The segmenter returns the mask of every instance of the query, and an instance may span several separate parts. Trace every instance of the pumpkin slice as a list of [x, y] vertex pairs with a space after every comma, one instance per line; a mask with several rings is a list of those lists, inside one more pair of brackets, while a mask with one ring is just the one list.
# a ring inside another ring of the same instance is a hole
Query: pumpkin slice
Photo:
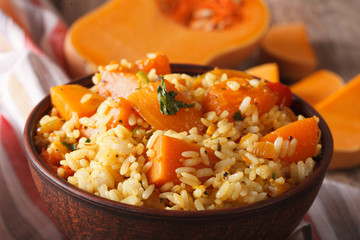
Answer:
[[[187, 159], [182, 156], [182, 152], [189, 151], [193, 151], [197, 152], [201, 157], [201, 146], [197, 144], [193, 143], [189, 143], [182, 140], [164, 135], [162, 135], [157, 137], [154, 143], [151, 148], [154, 152], [154, 156], [149, 156], [147, 160], [152, 162], [152, 166], [147, 173], [148, 180], [150, 184], [154, 184], [159, 187], [168, 182], [172, 182], [176, 184], [181, 183], [176, 173], [176, 169], [180, 167], [184, 167], [184, 159]], [[204, 151], [207, 156], [209, 161], [208, 166], [203, 164], [202, 162], [194, 166], [195, 169], [199, 169], [207, 167], [213, 167], [218, 160], [219, 160], [212, 149], [204, 147]], [[199, 179], [202, 180], [207, 180], [205, 179]]]
[[103, 97], [87, 88], [77, 84], [73, 84], [69, 85], [62, 85], [53, 87], [50, 89], [50, 93], [51, 101], [55, 108], [59, 111], [59, 115], [66, 120], [70, 120], [74, 112], [77, 114], [79, 118], [84, 117], [89, 117], [93, 115], [96, 111], [99, 106], [106, 98]]
[[138, 88], [140, 87], [140, 83], [138, 79], [134, 73], [130, 73], [125, 71], [116, 70], [114, 71], [104, 71], [102, 74], [102, 79], [98, 85], [99, 89], [99, 93], [101, 96], [114, 98], [118, 97], [122, 97], [126, 98]]
[[330, 169], [347, 168], [360, 164], [360, 104], [359, 106], [360, 98], [360, 75], [358, 75], [344, 86], [344, 87], [327, 98], [315, 105], [318, 112], [322, 115], [329, 126], [333, 136], [334, 142], [334, 153], [329, 167]]
[[[219, 82], [210, 87], [207, 92], [204, 100], [203, 107], [204, 112], [215, 111], [218, 116], [225, 110], [229, 112], [228, 119], [230, 121], [236, 120], [236, 115], [239, 111], [239, 107], [243, 100], [247, 97], [251, 97], [251, 104], [256, 104], [258, 111], [259, 116], [267, 112], [278, 102], [279, 96], [273, 91], [268, 87], [262, 86], [254, 87], [244, 78], [233, 77], [228, 79], [229, 80]], [[233, 85], [238, 86], [234, 89]]]
[[[258, 45], [261, 38], [267, 30], [269, 19], [269, 12], [263, 0], [244, 0], [239, 2], [239, 6], [236, 11], [239, 20], [226, 28], [206, 31], [202, 29], [198, 30], [193, 26], [185, 25], [180, 20], [176, 20], [166, 11], [162, 5], [164, 1], [146, 0], [113, 0], [108, 2], [101, 7], [79, 19], [72, 25], [67, 34], [65, 45], [65, 55], [72, 75], [77, 76], [94, 72], [97, 65], [105, 65], [114, 60], [123, 59], [134, 61], [151, 52], [163, 51], [167, 54], [171, 62], [183, 62], [194, 64], [204, 64], [222, 67], [233, 67], [248, 57]], [[192, 2], [201, 2], [205, 3], [210, 1], [187, 1], [188, 5], [192, 8]], [[201, 14], [195, 9], [201, 16], [205, 17], [204, 12]]]
[[260, 46], [260, 59], [264, 62], [275, 62], [278, 64], [280, 72], [280, 76], [291, 81], [300, 79], [310, 74], [316, 69], [317, 61], [314, 51], [309, 41], [305, 26], [301, 24], [292, 23], [294, 24], [285, 24], [272, 27], [265, 35]]
[[316, 104], [322, 100], [329, 96], [341, 88], [344, 84], [343, 79], [337, 74], [331, 71], [327, 70], [319, 70], [302, 79], [296, 83], [290, 86], [291, 91], [299, 96], [305, 100], [310, 104], [314, 106]]
[[129, 101], [131, 102], [136, 110], [145, 121], [151, 126], [156, 129], [164, 130], [168, 130], [170, 129], [178, 132], [187, 131], [196, 126], [201, 133], [204, 129], [204, 125], [201, 123], [202, 111], [194, 106], [188, 107], [183, 107], [174, 114], [166, 114], [162, 111], [163, 107], [167, 108], [176, 100], [187, 104], [191, 104], [188, 98], [176, 89], [174, 84], [164, 80], [164, 84], [167, 92], [171, 92], [176, 93], [175, 100], [168, 98], [161, 98], [164, 106], [160, 107], [158, 90], [161, 81], [149, 83], [142, 88], [138, 89], [128, 96]]
[[251, 75], [267, 80], [273, 82], [279, 82], [279, 74], [278, 65], [275, 63], [266, 63], [261, 65], [255, 66], [246, 70], [245, 72]]
[[[296, 139], [297, 145], [296, 143], [295, 148], [291, 154], [289, 149], [290, 147], [288, 144], [287, 152], [283, 150], [283, 142], [281, 148], [279, 157], [280, 159], [291, 163], [294, 162], [305, 161], [308, 157], [313, 157], [316, 151], [316, 147], [319, 141], [319, 130], [317, 120], [315, 116], [311, 118], [307, 118], [293, 122], [277, 129], [269, 133], [260, 139], [259, 142], [266, 142], [275, 143], [278, 137], [282, 137], [283, 141], [291, 141], [292, 139]], [[258, 154], [264, 157], [267, 155]], [[281, 153], [282, 150], [285, 154]], [[271, 153], [275, 155], [275, 152]]]

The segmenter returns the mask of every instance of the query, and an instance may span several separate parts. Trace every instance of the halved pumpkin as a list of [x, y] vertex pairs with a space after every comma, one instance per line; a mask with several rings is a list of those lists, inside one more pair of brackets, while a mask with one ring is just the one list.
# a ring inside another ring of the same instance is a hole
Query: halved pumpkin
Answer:
[[317, 59], [309, 39], [305, 25], [301, 23], [291, 23], [287, 24], [277, 25], [269, 29], [261, 42], [260, 49], [260, 62], [276, 62], [279, 66], [280, 76], [291, 81], [298, 80], [310, 74], [316, 69], [317, 63]]
[[279, 74], [278, 65], [275, 63], [267, 63], [256, 66], [255, 66], [244, 71], [247, 73], [254, 76], [273, 82], [279, 82]]
[[338, 91], [319, 103], [315, 105], [316, 110], [322, 115], [329, 126], [333, 136], [334, 142], [334, 153], [329, 167], [330, 169], [347, 168], [358, 165], [360, 165], [360, 93], [360, 75], [358, 75]]
[[[108, 2], [101, 7], [76, 21], [68, 31], [65, 44], [65, 55], [72, 75], [76, 76], [93, 72], [97, 65], [105, 65], [112, 61], [123, 59], [134, 61], [141, 58], [148, 53], [161, 51], [166, 53], [171, 62], [197, 64], [205, 64], [222, 67], [232, 67], [240, 63], [249, 56], [256, 47], [267, 28], [269, 20], [269, 12], [263, 0], [241, 0], [236, 13], [239, 19], [234, 24], [223, 29], [198, 30], [177, 20], [159, 6], [165, 1], [147, 0], [113, 0]], [[203, 3], [211, 1], [187, 1], [189, 5], [193, 2]], [[209, 14], [204, 11], [203, 15]], [[169, 2], [178, 2], [174, 0]]]
[[324, 70], [319, 70], [302, 79], [296, 83], [290, 86], [291, 91], [305, 100], [310, 104], [314, 106], [316, 104], [327, 97], [339, 90], [344, 84], [343, 78], [337, 74], [331, 71], [323, 69]]

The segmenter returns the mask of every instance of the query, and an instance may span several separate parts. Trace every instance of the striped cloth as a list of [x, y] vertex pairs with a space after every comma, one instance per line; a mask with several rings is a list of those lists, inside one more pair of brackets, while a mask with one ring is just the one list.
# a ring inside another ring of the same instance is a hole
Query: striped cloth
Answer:
[[[50, 87], [68, 82], [69, 78], [66, 73], [62, 46], [67, 28], [61, 20], [51, 4], [46, 0], [18, 0], [13, 2], [15, 11], [20, 13], [22, 24], [9, 16], [11, 15], [0, 10], [0, 194], [0, 239], [62, 239], [66, 238], [51, 217], [39, 196], [31, 177], [26, 159], [22, 138], [23, 128], [27, 117], [31, 110], [49, 91]], [[311, 208], [298, 227], [290, 237], [290, 239], [322, 239], [326, 240], [337, 239], [360, 239], [360, 189], [351, 186], [325, 179], [319, 194]]]

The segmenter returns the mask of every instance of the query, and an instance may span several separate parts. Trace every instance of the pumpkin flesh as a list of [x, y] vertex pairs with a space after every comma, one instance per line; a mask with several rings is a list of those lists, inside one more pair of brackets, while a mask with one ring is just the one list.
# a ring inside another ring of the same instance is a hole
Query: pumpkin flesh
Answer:
[[312, 74], [302, 79], [296, 83], [290, 86], [291, 91], [305, 100], [310, 104], [314, 106], [316, 104], [327, 97], [339, 90], [344, 84], [343, 79], [337, 74], [328, 70], [318, 70]]
[[279, 78], [279, 74], [278, 65], [275, 63], [266, 63], [261, 65], [255, 66], [246, 70], [245, 72], [251, 75], [273, 82], [280, 82]]
[[242, 0], [241, 11], [241, 21], [226, 29], [219, 31], [208, 31], [194, 30], [175, 21], [163, 13], [155, 0], [114, 0], [107, 3], [93, 12], [77, 20], [70, 28], [66, 38], [65, 53], [71, 73], [82, 74], [92, 72], [97, 65], [105, 65], [114, 60], [126, 59], [130, 61], [135, 61], [148, 53], [161, 51], [166, 52], [171, 62], [195, 64], [204, 64], [217, 65], [221, 67], [229, 67], [239, 63], [251, 53], [266, 30], [269, 19], [269, 12], [262, 0]]
[[334, 153], [329, 168], [331, 169], [352, 167], [360, 164], [360, 126], [359, 122], [360, 116], [360, 108], [358, 104], [360, 101], [360, 75], [358, 75], [338, 91], [319, 103], [315, 105], [316, 110], [322, 115], [329, 126], [333, 136], [334, 142]]
[[293, 81], [298, 80], [308, 75], [314, 71], [317, 65], [317, 61], [315, 53], [310, 43], [306, 30], [306, 27], [302, 24], [292, 23], [290, 24], [285, 24], [272, 27], [265, 35], [260, 45], [260, 60], [263, 62], [276, 62], [279, 67], [281, 77]]

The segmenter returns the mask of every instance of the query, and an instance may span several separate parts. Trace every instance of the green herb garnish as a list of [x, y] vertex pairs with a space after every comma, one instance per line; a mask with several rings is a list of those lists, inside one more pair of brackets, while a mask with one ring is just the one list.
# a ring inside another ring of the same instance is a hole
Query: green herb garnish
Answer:
[[218, 139], [217, 150], [217, 151], [221, 151], [222, 149], [222, 147], [219, 140]]
[[272, 179], [275, 180], [276, 178], [276, 174], [274, 173], [272, 173]]
[[186, 102], [179, 101], [175, 99], [177, 93], [173, 91], [167, 91], [163, 76], [160, 76], [161, 83], [157, 89], [157, 93], [160, 106], [160, 110], [162, 114], [167, 115], [174, 115], [182, 108], [190, 108], [194, 107], [194, 103], [190, 104], [184, 103]]
[[90, 143], [91, 141], [90, 137], [89, 139], [88, 137], [85, 141], [85, 143]]
[[244, 120], [244, 119], [240, 110], [239, 110], [233, 115], [233, 119], [236, 121], [240, 121]]
[[133, 129], [132, 133], [132, 137], [133, 137], [137, 130], [140, 126], [138, 125]]
[[149, 79], [146, 73], [142, 71], [138, 71], [136, 74], [136, 77], [140, 80], [141, 84], [141, 85], [145, 85], [145, 84], [149, 83]]
[[76, 144], [74, 144], [76, 143], [72, 144], [65, 142], [60, 142], [70, 150], [72, 151], [76, 150]]

